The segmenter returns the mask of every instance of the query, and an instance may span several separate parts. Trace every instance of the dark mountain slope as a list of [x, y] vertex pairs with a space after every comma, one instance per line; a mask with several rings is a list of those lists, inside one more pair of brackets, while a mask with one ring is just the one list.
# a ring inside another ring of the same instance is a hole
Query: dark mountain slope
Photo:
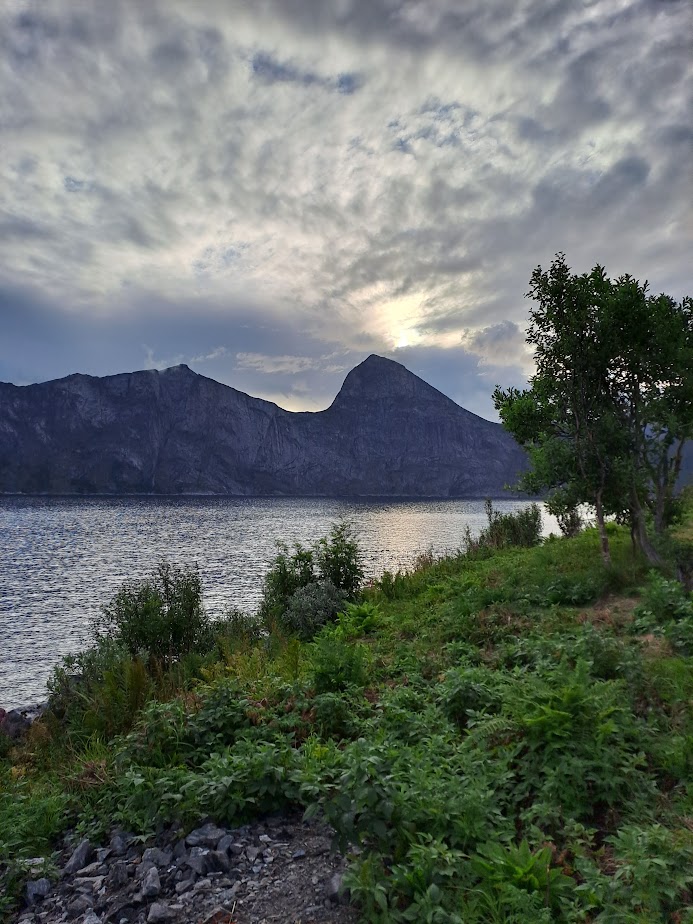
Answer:
[[335, 401], [325, 412], [295, 414], [199, 375], [184, 366], [97, 378], [82, 374], [31, 386], [0, 385], [0, 490], [7, 492], [83, 493], [183, 493], [333, 495], [365, 494], [403, 496], [478, 496], [501, 494], [525, 464], [525, 454], [500, 426], [469, 413], [396, 362], [373, 355], [349, 373]]

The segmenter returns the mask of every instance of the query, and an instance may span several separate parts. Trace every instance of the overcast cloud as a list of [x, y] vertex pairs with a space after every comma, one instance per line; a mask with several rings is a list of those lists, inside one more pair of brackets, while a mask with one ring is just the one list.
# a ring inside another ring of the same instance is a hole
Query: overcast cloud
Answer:
[[576, 272], [602, 262], [612, 277], [627, 271], [678, 298], [690, 293], [693, 245], [693, 67], [690, 0], [157, 0], [5, 0], [0, 8], [0, 379], [25, 385], [79, 371], [97, 375], [187, 362], [194, 370], [294, 410], [327, 407], [348, 370], [373, 351], [397, 359], [470, 410], [492, 418], [491, 391], [496, 383], [522, 385], [532, 368], [523, 333], [529, 305], [523, 298], [532, 269], [563, 249]]

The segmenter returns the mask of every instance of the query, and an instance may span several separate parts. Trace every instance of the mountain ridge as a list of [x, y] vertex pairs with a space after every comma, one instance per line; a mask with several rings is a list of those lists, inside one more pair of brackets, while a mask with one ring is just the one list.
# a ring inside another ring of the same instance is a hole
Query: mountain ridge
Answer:
[[501, 426], [469, 412], [397, 362], [373, 354], [349, 372], [331, 405], [322, 411], [291, 412], [270, 401], [254, 397], [195, 372], [185, 365], [98, 377], [77, 373], [44, 383], [22, 386], [0, 383], [0, 491], [7, 493], [111, 493], [281, 495], [371, 495], [409, 497], [500, 495], [526, 465], [526, 455]]

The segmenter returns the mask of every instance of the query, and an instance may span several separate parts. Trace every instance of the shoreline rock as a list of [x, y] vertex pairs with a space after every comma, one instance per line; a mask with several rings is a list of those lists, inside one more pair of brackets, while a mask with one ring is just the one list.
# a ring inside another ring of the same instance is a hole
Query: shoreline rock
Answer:
[[331, 849], [332, 831], [320, 820], [303, 821], [299, 812], [272, 816], [229, 829], [208, 821], [185, 836], [178, 830], [169, 827], [143, 846], [125, 831], [114, 831], [107, 845], [95, 847], [89, 840], [67, 842], [61, 856], [59, 878], [52, 882], [39, 868], [25, 890], [26, 906], [11, 919], [18, 924], [154, 924], [189, 924], [294, 924], [356, 924], [359, 915], [347, 902], [342, 885], [348, 859]]

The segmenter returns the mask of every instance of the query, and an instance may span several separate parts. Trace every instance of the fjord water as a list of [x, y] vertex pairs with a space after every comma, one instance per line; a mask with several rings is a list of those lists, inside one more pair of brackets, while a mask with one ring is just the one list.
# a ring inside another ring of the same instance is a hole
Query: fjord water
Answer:
[[[180, 565], [198, 565], [203, 580], [205, 605], [214, 618], [232, 607], [253, 611], [260, 599], [263, 575], [276, 552], [276, 540], [308, 543], [326, 534], [331, 524], [340, 519], [351, 520], [358, 536], [368, 577], [410, 566], [420, 552], [430, 549], [435, 553], [453, 552], [460, 546], [466, 525], [476, 535], [486, 522], [483, 501], [471, 500], [410, 501], [309, 498], [135, 497], [9, 497], [0, 498], [0, 707], [13, 708], [45, 699], [45, 684], [52, 668], [64, 655], [78, 651], [88, 642], [91, 622], [125, 580], [143, 577], [163, 558]], [[520, 509], [526, 502], [498, 500], [493, 506], [504, 512]], [[557, 531], [556, 524], [544, 514], [545, 531]]]

